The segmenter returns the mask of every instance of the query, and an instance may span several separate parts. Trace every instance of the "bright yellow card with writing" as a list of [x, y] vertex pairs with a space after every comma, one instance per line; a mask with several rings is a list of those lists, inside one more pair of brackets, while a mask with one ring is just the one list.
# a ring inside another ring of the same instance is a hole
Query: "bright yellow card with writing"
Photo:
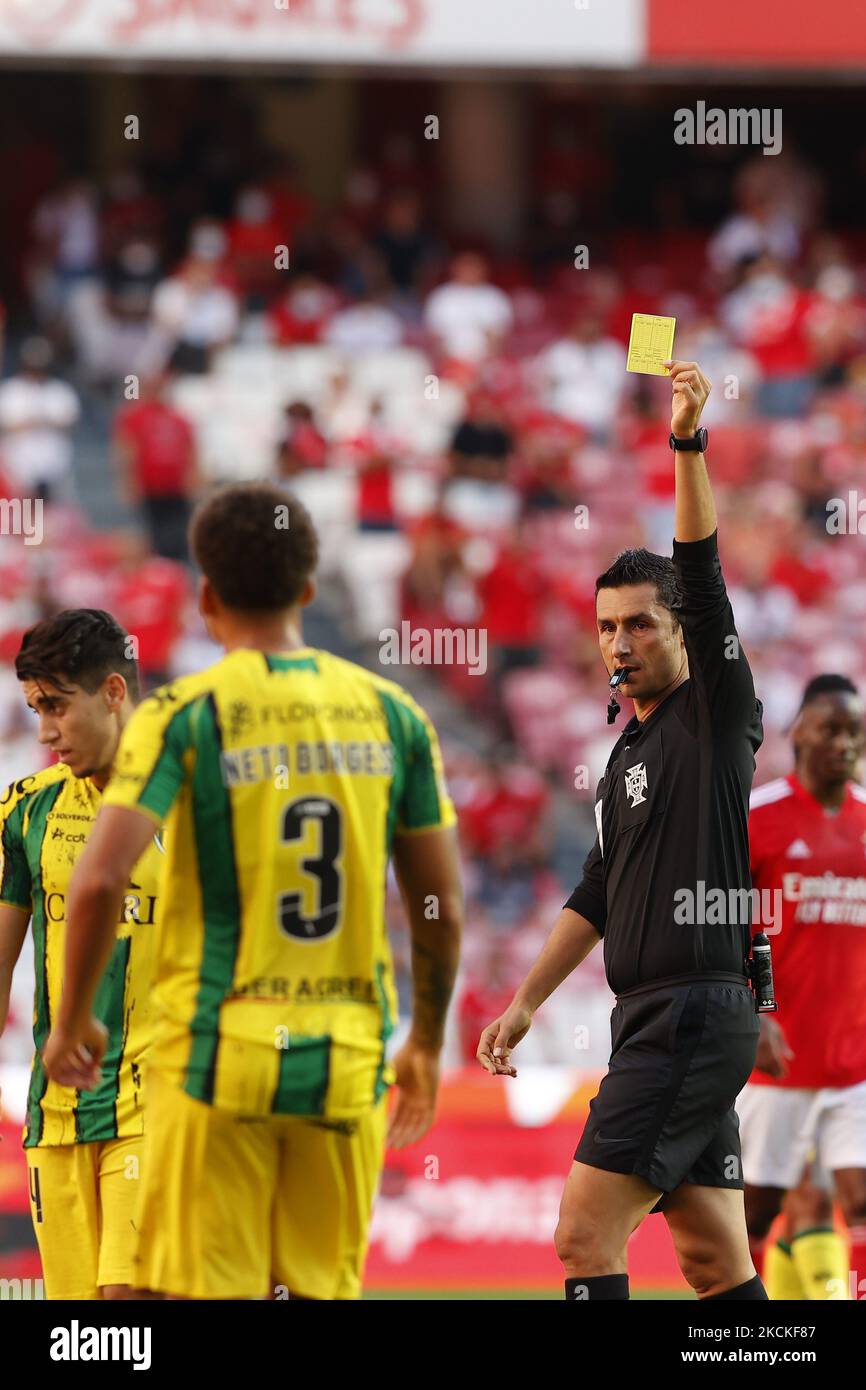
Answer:
[[662, 365], [672, 357], [676, 318], [633, 313], [627, 360], [627, 371], [646, 374], [667, 375], [667, 369]]

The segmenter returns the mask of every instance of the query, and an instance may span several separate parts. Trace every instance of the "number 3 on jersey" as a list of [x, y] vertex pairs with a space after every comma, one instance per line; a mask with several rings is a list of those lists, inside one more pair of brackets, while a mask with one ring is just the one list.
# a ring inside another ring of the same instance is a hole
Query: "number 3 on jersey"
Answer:
[[[298, 890], [280, 893], [277, 902], [277, 916], [280, 930], [288, 936], [302, 940], [320, 940], [335, 933], [341, 924], [343, 900], [343, 873], [339, 863], [343, 842], [342, 817], [340, 807], [329, 799], [317, 797], [294, 800], [280, 812], [280, 838], [283, 844], [298, 846], [302, 851], [297, 861], [297, 873], [291, 876], [297, 880], [302, 874], [307, 876], [309, 882]], [[311, 831], [318, 843], [318, 852], [307, 852]], [[315, 905], [310, 913], [303, 910], [311, 903]]]

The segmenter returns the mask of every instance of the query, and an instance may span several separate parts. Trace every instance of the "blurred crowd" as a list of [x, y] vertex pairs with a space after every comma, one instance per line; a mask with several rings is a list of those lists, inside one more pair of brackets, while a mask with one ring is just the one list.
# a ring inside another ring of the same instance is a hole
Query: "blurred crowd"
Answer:
[[[557, 806], [574, 809], [573, 880], [592, 834], [592, 794], [614, 737], [603, 721], [607, 687], [595, 635], [594, 579], [625, 545], [671, 553], [674, 469], [668, 447], [669, 385], [624, 370], [632, 312], [676, 315], [675, 357], [697, 359], [715, 386], [705, 416], [728, 590], [766, 715], [758, 783], [789, 769], [787, 730], [807, 678], [828, 669], [866, 680], [866, 503], [859, 517], [856, 489], [866, 474], [866, 254], [856, 237], [826, 224], [823, 177], [794, 154], [743, 159], [729, 183], [727, 211], [715, 228], [690, 226], [680, 212], [649, 239], [626, 231], [576, 248], [574, 189], [591, 226], [605, 197], [603, 172], [561, 131], [541, 166], [536, 215], [521, 247], [508, 250], [450, 237], [420, 149], [398, 132], [384, 140], [377, 160], [352, 168], [339, 204], [323, 210], [288, 157], [254, 144], [244, 160], [202, 163], [183, 180], [130, 164], [104, 182], [72, 177], [45, 191], [31, 210], [22, 264], [27, 303], [10, 322], [0, 400], [0, 479], [4, 496], [41, 497], [55, 519], [50, 546], [4, 536], [0, 577], [0, 760], [6, 780], [33, 751], [8, 663], [27, 624], [57, 607], [89, 603], [110, 607], [136, 636], [149, 684], [211, 656], [193, 605], [184, 530], [196, 495], [217, 478], [263, 474], [283, 480], [307, 500], [323, 534], [323, 585], [349, 635], [375, 664], [380, 634], [408, 621], [412, 630], [486, 633], [486, 663], [448, 660], [421, 673], [476, 732], [475, 753], [443, 724], [450, 782], [460, 813], [470, 906], [468, 970], [460, 1006], [461, 1046], [473, 1054], [478, 1027], [498, 1007], [573, 883], [553, 870]], [[132, 511], [138, 528], [92, 533], [84, 518], [74, 450], [95, 403], [112, 415], [101, 486]], [[845, 526], [828, 525], [828, 501], [844, 502]], [[398, 961], [405, 984], [406, 942], [397, 932]], [[399, 681], [418, 673], [382, 667]]]

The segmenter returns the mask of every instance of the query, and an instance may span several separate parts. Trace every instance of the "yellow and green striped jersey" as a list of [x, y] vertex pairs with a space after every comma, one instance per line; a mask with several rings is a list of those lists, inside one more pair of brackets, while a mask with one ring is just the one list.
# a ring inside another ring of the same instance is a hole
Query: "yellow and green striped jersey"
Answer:
[[426, 715], [399, 686], [324, 651], [305, 647], [280, 657], [249, 649], [235, 650], [204, 672], [177, 680], [142, 701], [124, 733], [105, 803], [139, 809], [166, 826], [167, 855], [156, 963], [154, 1064], [165, 1068], [191, 1097], [238, 1113], [315, 1115], [346, 1120], [369, 1110], [393, 1079], [384, 1046], [395, 1023], [397, 1004], [384, 913], [386, 870], [394, 836], [454, 824], [455, 811], [445, 789], [438, 740]]
[[100, 1086], [84, 1093], [48, 1080], [39, 1054], [48, 1037], [60, 996], [64, 966], [66, 913], [69, 885], [77, 858], [87, 840], [103, 798], [89, 778], [76, 778], [65, 764], [61, 763], [11, 784], [0, 798], [0, 901], [30, 911], [35, 963], [34, 1038], [36, 1051], [31, 1074], [24, 1137], [25, 1148], [98, 1141], [140, 1134], [143, 1129], [142, 1063], [150, 1041], [149, 1003], [160, 876], [165, 858], [157, 836], [136, 864], [122, 909], [115, 946], [97, 992], [94, 1011], [109, 1030]]

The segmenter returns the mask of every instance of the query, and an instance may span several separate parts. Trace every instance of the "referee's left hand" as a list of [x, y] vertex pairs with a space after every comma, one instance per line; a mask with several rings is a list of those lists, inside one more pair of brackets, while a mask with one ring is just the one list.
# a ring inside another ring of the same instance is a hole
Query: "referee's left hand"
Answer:
[[475, 1057], [482, 1067], [492, 1075], [504, 1075], [516, 1077], [517, 1071], [511, 1063], [511, 1051], [526, 1035], [532, 1023], [532, 1011], [523, 1005], [513, 1001], [504, 1014], [490, 1024], [482, 1034]]
[[693, 436], [698, 427], [702, 411], [711, 390], [711, 384], [695, 362], [674, 360], [666, 363], [672, 383], [672, 404], [671, 431], [674, 435], [685, 438]]

